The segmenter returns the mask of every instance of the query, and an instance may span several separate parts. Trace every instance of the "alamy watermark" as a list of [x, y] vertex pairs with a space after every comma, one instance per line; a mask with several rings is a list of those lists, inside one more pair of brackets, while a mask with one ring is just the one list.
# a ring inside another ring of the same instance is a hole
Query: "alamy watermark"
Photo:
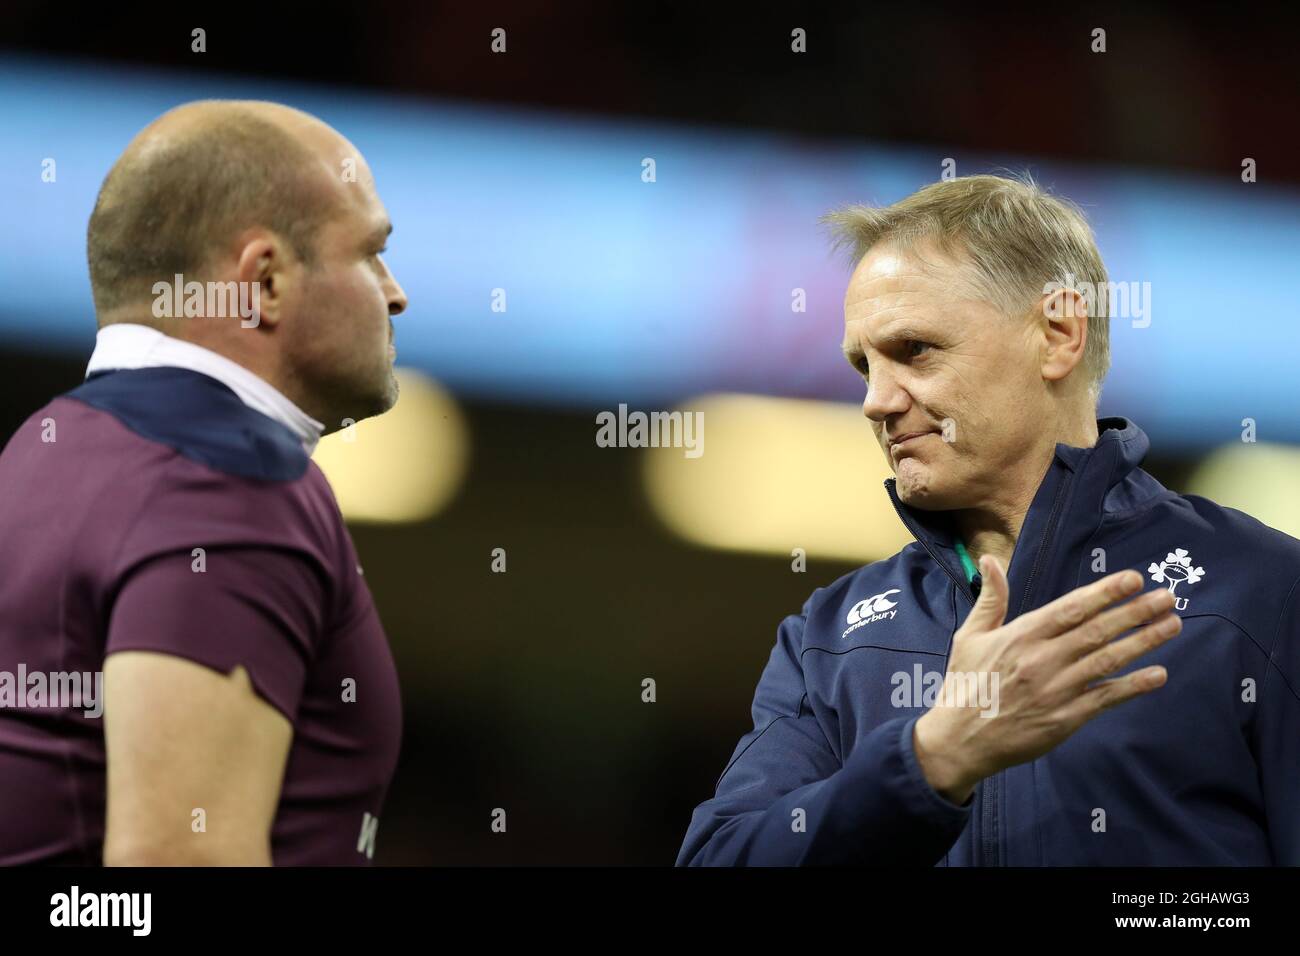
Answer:
[[148, 892], [81, 892], [79, 885], [73, 884], [69, 891], [53, 894], [50, 899], [51, 910], [49, 920], [51, 927], [121, 927], [131, 929], [134, 936], [149, 936], [151, 931], [152, 894]]
[[256, 282], [184, 281], [182, 274], [175, 274], [173, 282], [159, 281], [151, 286], [154, 297], [152, 312], [155, 318], [240, 318], [243, 329], [257, 327], [260, 322], [260, 285]]
[[0, 709], [81, 709], [86, 717], [99, 718], [103, 711], [103, 671], [87, 672], [62, 672], [28, 671], [24, 663], [19, 663], [17, 673], [0, 670]]
[[1097, 284], [1086, 281], [1079, 281], [1068, 272], [1061, 283], [1052, 279], [1043, 286], [1043, 295], [1051, 297], [1044, 305], [1044, 312], [1049, 317], [1075, 317], [1073, 299], [1055, 297], [1055, 293], [1066, 289], [1077, 291], [1084, 298], [1088, 316], [1098, 316], [1097, 303], [1104, 300], [1107, 304], [1107, 318], [1132, 318], [1134, 328], [1145, 328], [1151, 324], [1151, 285], [1150, 281], [1108, 282]]
[[891, 683], [894, 687], [890, 700], [894, 708], [931, 708], [936, 706], [957, 707], [978, 707], [981, 711], [980, 716], [988, 719], [998, 714], [999, 676], [998, 672], [956, 672], [924, 671], [921, 664], [915, 664], [911, 673], [904, 671], [895, 672], [891, 677]]
[[596, 415], [596, 443], [598, 447], [681, 447], [686, 458], [699, 458], [704, 452], [704, 413], [699, 411], [649, 412], [635, 411], [629, 412], [627, 404], [620, 404], [617, 411], [602, 411]]

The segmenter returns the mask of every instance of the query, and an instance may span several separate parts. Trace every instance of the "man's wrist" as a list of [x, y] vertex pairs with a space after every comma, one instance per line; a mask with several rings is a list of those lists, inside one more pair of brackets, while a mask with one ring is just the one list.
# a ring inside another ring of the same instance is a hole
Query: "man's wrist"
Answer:
[[950, 802], [958, 806], [964, 805], [973, 791], [978, 778], [966, 771], [936, 733], [933, 712], [929, 710], [913, 726], [913, 748], [919, 765], [927, 781], [936, 792]]

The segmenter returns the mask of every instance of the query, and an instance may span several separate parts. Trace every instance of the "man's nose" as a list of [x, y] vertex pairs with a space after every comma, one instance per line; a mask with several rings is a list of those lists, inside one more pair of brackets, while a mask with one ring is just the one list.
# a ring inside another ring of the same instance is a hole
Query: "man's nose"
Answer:
[[408, 303], [407, 297], [403, 289], [384, 262], [384, 269], [386, 280], [388, 304], [388, 309], [391, 317], [400, 314], [406, 310]]
[[882, 371], [871, 374], [863, 406], [864, 415], [875, 422], [883, 422], [889, 417], [906, 411], [910, 402], [910, 396], [887, 372]]

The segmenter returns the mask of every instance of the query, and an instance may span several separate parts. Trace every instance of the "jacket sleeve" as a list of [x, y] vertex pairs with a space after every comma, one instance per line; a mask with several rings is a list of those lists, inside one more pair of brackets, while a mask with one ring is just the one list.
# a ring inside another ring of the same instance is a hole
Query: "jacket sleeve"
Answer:
[[1256, 748], [1268, 835], [1275, 866], [1300, 866], [1300, 695], [1300, 607], [1300, 579], [1289, 590], [1271, 647], [1266, 673], [1259, 691]]
[[970, 816], [971, 801], [960, 808], [935, 792], [923, 775], [913, 750], [912, 731], [917, 717], [902, 717], [882, 723], [856, 743], [843, 761], [835, 753], [808, 704], [800, 658], [806, 613], [785, 618], [779, 628], [777, 641], [758, 684], [752, 707], [754, 728], [741, 739], [717, 786], [715, 796], [696, 808], [676, 865], [935, 865], [960, 835]]

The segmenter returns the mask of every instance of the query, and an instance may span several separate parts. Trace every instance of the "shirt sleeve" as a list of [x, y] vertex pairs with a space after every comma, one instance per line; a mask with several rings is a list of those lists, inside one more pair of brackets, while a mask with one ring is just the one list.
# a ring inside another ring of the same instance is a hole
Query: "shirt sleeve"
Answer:
[[806, 615], [787, 617], [778, 630], [778, 639], [756, 689], [753, 705], [754, 729], [741, 739], [712, 799], [696, 808], [676, 865], [933, 865], [940, 861], [969, 821], [971, 802], [959, 807], [938, 794], [926, 780], [914, 753], [911, 731], [918, 717], [904, 717], [882, 723], [857, 743], [843, 762], [835, 755], [815, 715], [806, 706], [805, 681], [798, 658]]
[[305, 556], [292, 551], [263, 548], [224, 548], [208, 550], [200, 559], [185, 551], [159, 556], [133, 569], [122, 583], [112, 607], [105, 652], [148, 651], [181, 657], [225, 674], [242, 665], [259, 695], [293, 722], [301, 699], [307, 669], [317, 650], [325, 622], [326, 588], [319, 568]]

